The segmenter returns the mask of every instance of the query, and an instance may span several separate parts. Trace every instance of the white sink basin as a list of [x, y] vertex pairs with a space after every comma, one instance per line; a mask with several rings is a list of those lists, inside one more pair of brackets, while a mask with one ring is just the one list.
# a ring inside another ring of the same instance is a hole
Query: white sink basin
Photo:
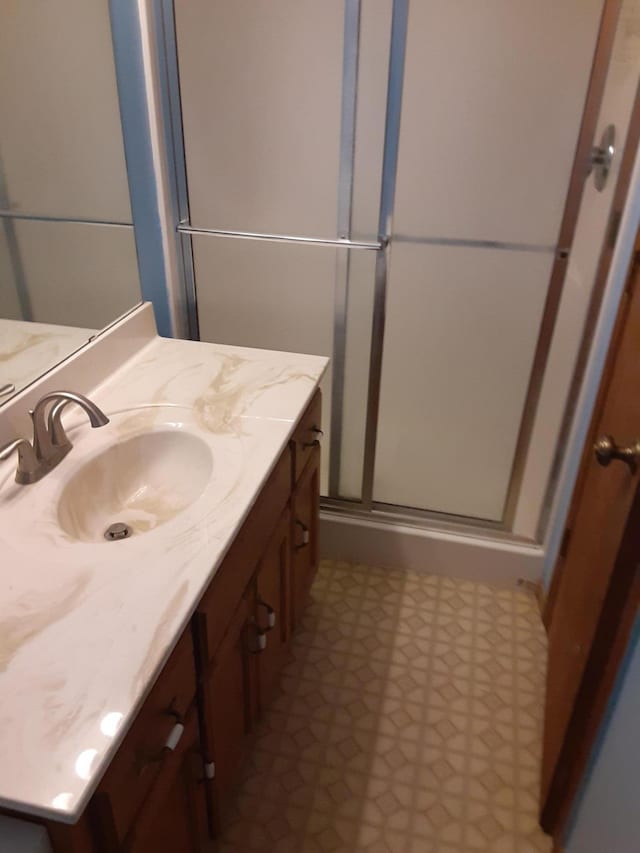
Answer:
[[204, 491], [212, 476], [213, 460], [209, 445], [198, 436], [182, 430], [160, 429], [136, 435], [111, 446], [91, 459], [71, 477], [60, 495], [57, 511], [59, 525], [71, 539], [86, 542], [104, 541], [107, 530], [114, 524], [126, 525], [126, 536], [145, 533], [167, 522], [195, 502]]

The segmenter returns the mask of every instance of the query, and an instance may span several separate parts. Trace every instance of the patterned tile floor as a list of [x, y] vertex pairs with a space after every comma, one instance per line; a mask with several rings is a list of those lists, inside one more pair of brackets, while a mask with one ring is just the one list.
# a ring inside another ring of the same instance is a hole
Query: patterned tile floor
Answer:
[[306, 613], [295, 636], [280, 692], [258, 730], [220, 848], [221, 853], [358, 853], [446, 853], [550, 851], [550, 841], [536, 825], [545, 662], [545, 639], [535, 599], [526, 592], [499, 590], [486, 585], [402, 571], [326, 562], [321, 566]]

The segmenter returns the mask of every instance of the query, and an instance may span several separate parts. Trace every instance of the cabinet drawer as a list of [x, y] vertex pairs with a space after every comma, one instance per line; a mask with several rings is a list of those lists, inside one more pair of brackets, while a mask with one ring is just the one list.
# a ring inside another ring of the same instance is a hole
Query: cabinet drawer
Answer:
[[291, 440], [293, 455], [293, 482], [297, 482], [314, 450], [319, 445], [321, 434], [321, 405], [322, 401], [320, 389], [318, 390], [298, 423]]
[[120, 842], [124, 839], [136, 815], [160, 773], [173, 756], [172, 750], [166, 748], [167, 739], [178, 721], [183, 721], [195, 697], [196, 685], [193, 649], [190, 630], [186, 629], [137, 716], [108, 769], [96, 792], [96, 798], [99, 802], [99, 810], [103, 816], [109, 811], [110, 835]]
[[209, 661], [213, 658], [229, 624], [229, 614], [234, 613], [252, 577], [290, 495], [291, 449], [286, 448], [267, 481], [212, 582], [197, 608], [198, 624], [202, 626], [206, 635], [203, 639]]

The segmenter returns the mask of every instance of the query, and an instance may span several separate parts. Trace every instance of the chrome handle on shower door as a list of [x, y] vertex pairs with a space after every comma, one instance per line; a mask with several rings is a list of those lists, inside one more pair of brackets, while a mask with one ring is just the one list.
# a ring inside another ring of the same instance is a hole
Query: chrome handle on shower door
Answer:
[[594, 172], [594, 183], [597, 190], [601, 192], [605, 188], [615, 151], [615, 125], [609, 124], [603, 132], [599, 145], [592, 148], [588, 175]]

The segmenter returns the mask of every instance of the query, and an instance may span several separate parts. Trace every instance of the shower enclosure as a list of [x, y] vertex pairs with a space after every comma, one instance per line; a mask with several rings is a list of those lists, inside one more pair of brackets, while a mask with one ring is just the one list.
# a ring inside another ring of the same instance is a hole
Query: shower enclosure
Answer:
[[[545, 389], [555, 379], [549, 311], [563, 310], [549, 295], [565, 278], [569, 257], [566, 201], [573, 182], [587, 95], [602, 36], [603, 0], [486, 0], [413, 0], [159, 0], [156, 9], [167, 128], [177, 200], [177, 226], [193, 336], [206, 341], [329, 355], [333, 361], [323, 388], [325, 399], [323, 492], [327, 508], [410, 520], [415, 524], [457, 523], [534, 536], [563, 415], [568, 387], [554, 400]], [[534, 476], [545, 481], [531, 497], [528, 527], [515, 522]], [[582, 328], [574, 329], [576, 353]]]

